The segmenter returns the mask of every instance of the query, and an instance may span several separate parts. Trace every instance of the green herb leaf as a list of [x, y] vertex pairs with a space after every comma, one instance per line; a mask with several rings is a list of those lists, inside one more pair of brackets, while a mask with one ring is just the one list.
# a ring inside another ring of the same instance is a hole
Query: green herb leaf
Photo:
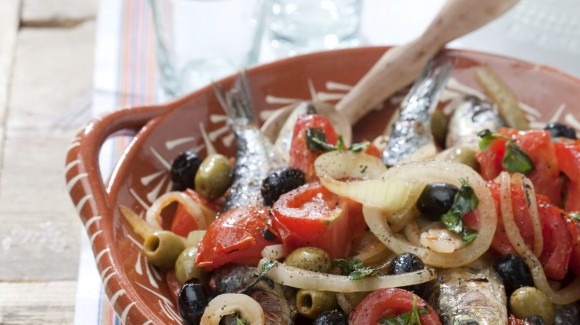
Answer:
[[351, 145], [348, 149], [349, 151], [356, 152], [360, 152], [365, 150], [370, 144], [370, 142], [368, 141], [364, 141], [366, 142], [356, 143]]
[[310, 128], [305, 130], [307, 148], [312, 151], [319, 151], [324, 152], [333, 151], [340, 150], [338, 151], [347, 150], [357, 152], [363, 151], [365, 149], [370, 145], [370, 142], [356, 143], [346, 148], [344, 142], [342, 135], [338, 135], [338, 140], [336, 145], [333, 145], [326, 142], [326, 136], [323, 130], [319, 128]]
[[278, 264], [278, 261], [274, 260], [270, 260], [264, 263], [261, 271], [258, 275], [246, 288], [241, 291], [241, 293], [245, 294], [249, 293], [252, 288], [260, 281], [263, 279], [270, 270], [271, 269]]
[[530, 157], [516, 144], [514, 139], [502, 135], [486, 129], [479, 132], [478, 135], [482, 138], [479, 143], [479, 147], [482, 151], [486, 151], [490, 146], [494, 140], [502, 138], [506, 140], [506, 151], [502, 163], [502, 167], [509, 172], [512, 173], [518, 172], [523, 174], [527, 174], [533, 170], [533, 163]]
[[580, 222], [580, 212], [570, 212], [569, 214], [568, 212], [568, 217], [572, 219]]
[[334, 146], [327, 143], [326, 140], [326, 136], [323, 130], [319, 128], [309, 128], [305, 130], [306, 143], [307, 147], [310, 151], [326, 151], [337, 150]]
[[417, 300], [415, 296], [413, 296], [413, 303], [412, 310], [401, 314], [396, 316], [381, 319], [377, 322], [382, 325], [422, 325], [420, 319], [420, 315], [425, 314], [429, 314], [431, 311], [426, 307], [419, 309], [417, 305]]
[[453, 205], [445, 214], [441, 216], [441, 222], [446, 226], [448, 230], [462, 236], [462, 240], [466, 243], [470, 243], [477, 237], [477, 233], [466, 228], [463, 223], [462, 218], [468, 213], [476, 208], [479, 204], [479, 200], [472, 189], [465, 180], [461, 179], [461, 186], [455, 197]]
[[341, 269], [341, 274], [346, 275], [352, 280], [360, 280], [368, 276], [374, 275], [378, 272], [380, 268], [365, 267], [361, 261], [355, 258], [350, 259], [336, 259], [332, 261], [332, 265], [337, 266]]
[[502, 161], [502, 167], [506, 169], [509, 173], [517, 173], [527, 174], [533, 170], [533, 163], [531, 159], [519, 146], [512, 142], [508, 142], [506, 145], [506, 150], [505, 155]]
[[247, 321], [240, 318], [236, 316], [236, 325], [249, 325], [249, 323]]
[[478, 132], [478, 136], [482, 139], [479, 142], [479, 146], [480, 150], [485, 151], [489, 148], [492, 142], [497, 139], [502, 137], [500, 134], [493, 132], [488, 129], [485, 129]]

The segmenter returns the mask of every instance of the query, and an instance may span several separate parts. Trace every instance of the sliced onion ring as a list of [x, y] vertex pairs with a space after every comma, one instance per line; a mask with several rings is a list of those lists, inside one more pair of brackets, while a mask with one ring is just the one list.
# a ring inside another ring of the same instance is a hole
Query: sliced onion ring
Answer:
[[263, 310], [260, 304], [255, 300], [249, 296], [243, 294], [228, 293], [224, 294], [220, 294], [211, 300], [202, 315], [200, 325], [219, 325], [222, 317], [228, 315], [239, 313], [242, 319], [246, 320], [250, 324], [262, 325], [265, 324], [265, 319]]
[[429, 182], [444, 182], [460, 186], [460, 179], [464, 179], [473, 189], [480, 202], [476, 210], [479, 217], [479, 226], [477, 238], [471, 243], [451, 253], [438, 253], [421, 246], [414, 245], [402, 239], [391, 230], [387, 222], [388, 215], [398, 207], [379, 209], [369, 206], [363, 206], [364, 218], [371, 231], [391, 250], [398, 255], [409, 251], [421, 258], [426, 265], [449, 268], [463, 266], [477, 259], [489, 249], [497, 224], [496, 210], [490, 192], [481, 176], [472, 169], [462, 164], [450, 162], [431, 161], [405, 164], [389, 169], [386, 181], [394, 179], [420, 179]]
[[365, 205], [380, 208], [391, 208], [396, 211], [405, 206], [411, 193], [418, 184], [404, 180], [390, 180], [385, 179], [384, 174], [387, 170], [381, 160], [373, 156], [368, 155], [364, 153], [357, 153], [349, 151], [333, 151], [324, 154], [318, 157], [315, 162], [315, 170], [323, 186], [335, 194], [352, 199]]
[[161, 214], [164, 208], [175, 202], [183, 205], [188, 213], [193, 217], [198, 229], [202, 230], [206, 229], [211, 219], [215, 218], [215, 214], [205, 207], [196, 202], [189, 196], [183, 192], [173, 191], [160, 196], [147, 211], [146, 216], [147, 223], [153, 227], [160, 229], [162, 228]]
[[[301, 289], [337, 292], [365, 292], [379, 289], [406, 286], [427, 282], [436, 278], [436, 271], [430, 268], [426, 268], [418, 271], [395, 275], [382, 275], [366, 277], [359, 280], [353, 280], [346, 276], [315, 272], [301, 269], [289, 266], [282, 263], [278, 263], [267, 272], [266, 276], [273, 281], [283, 285]], [[264, 264], [271, 260], [263, 258], [259, 264], [257, 269], [260, 273]]]

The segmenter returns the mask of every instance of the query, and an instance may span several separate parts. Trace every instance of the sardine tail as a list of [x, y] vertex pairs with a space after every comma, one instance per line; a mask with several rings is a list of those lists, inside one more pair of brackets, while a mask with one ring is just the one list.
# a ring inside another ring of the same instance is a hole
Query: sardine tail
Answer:
[[218, 85], [214, 83], [214, 92], [220, 104], [227, 115], [228, 115], [230, 123], [235, 127], [251, 125], [255, 125], [256, 121], [252, 98], [247, 78], [245, 71], [241, 71], [237, 76], [231, 89], [227, 93]]

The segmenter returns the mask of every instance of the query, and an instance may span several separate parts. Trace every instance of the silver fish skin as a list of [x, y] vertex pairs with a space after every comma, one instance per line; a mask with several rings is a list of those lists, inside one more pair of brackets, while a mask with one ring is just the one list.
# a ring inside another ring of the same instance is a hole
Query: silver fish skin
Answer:
[[[250, 290], [246, 293], [260, 304], [264, 312], [265, 320], [265, 325], [292, 325], [297, 315], [297, 310], [295, 306], [295, 296], [290, 288], [281, 285], [266, 278], [259, 282]], [[216, 293], [237, 293], [244, 292], [247, 287], [256, 277], [256, 268], [242, 265], [227, 265], [216, 270], [210, 280], [210, 286]], [[236, 324], [236, 317], [224, 317], [221, 323], [230, 324]]]
[[438, 281], [429, 298], [430, 303], [438, 312], [443, 325], [504, 325], [508, 323], [507, 300], [504, 287], [500, 278], [496, 275], [491, 266], [481, 269], [477, 269], [465, 267], [441, 270]]
[[449, 104], [456, 107], [445, 107], [453, 110], [449, 123], [446, 141], [446, 147], [465, 145], [471, 145], [479, 141], [478, 132], [484, 129], [488, 129], [494, 131], [506, 125], [504, 121], [491, 103], [471, 95], [467, 95], [459, 101], [453, 101]]
[[285, 161], [283, 157], [266, 137], [262, 135], [258, 127], [247, 79], [243, 72], [235, 81], [233, 88], [226, 93], [216, 84], [214, 90], [221, 105], [228, 116], [230, 125], [236, 136], [237, 149], [232, 184], [226, 198], [224, 209], [226, 211], [236, 207], [254, 205], [263, 205], [263, 199], [260, 192], [262, 181], [270, 171], [285, 165]]
[[397, 120], [393, 123], [387, 144], [382, 153], [382, 161], [388, 166], [393, 166], [400, 162], [412, 154], [420, 148], [430, 143], [434, 142], [430, 127], [430, 119], [431, 111], [437, 104], [447, 81], [449, 78], [453, 69], [454, 63], [452, 59], [446, 56], [442, 56], [434, 59], [429, 62], [424, 69], [420, 77], [416, 80], [411, 89], [403, 101], [399, 110]]

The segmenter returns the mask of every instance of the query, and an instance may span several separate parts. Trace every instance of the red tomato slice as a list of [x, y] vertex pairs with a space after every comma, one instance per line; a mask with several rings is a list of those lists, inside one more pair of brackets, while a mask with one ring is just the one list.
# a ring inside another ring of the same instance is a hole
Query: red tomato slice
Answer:
[[397, 316], [412, 310], [414, 298], [418, 309], [427, 308], [431, 311], [427, 314], [421, 314], [419, 317], [422, 325], [440, 325], [441, 323], [437, 314], [427, 302], [418, 296], [407, 290], [396, 288], [389, 288], [374, 291], [365, 297], [352, 312], [349, 317], [349, 324], [354, 325], [372, 325], [377, 324], [379, 320], [383, 318]]
[[502, 161], [505, 155], [505, 148], [506, 140], [502, 138], [494, 140], [486, 151], [477, 151], [476, 155], [476, 159], [480, 166], [480, 172], [483, 178], [487, 180], [491, 180], [498, 176], [503, 169], [502, 165]]
[[540, 218], [542, 222], [542, 229], [544, 244], [543, 250], [539, 259], [543, 266], [545, 272], [548, 277], [555, 280], [561, 280], [566, 276], [573, 247], [572, 238], [568, 229], [567, 223], [565, 219], [565, 213], [559, 208], [553, 205], [545, 203], [540, 203], [539, 208]]
[[[371, 143], [365, 148], [364, 152], [369, 155], [379, 158], [381, 158], [382, 154], [379, 148], [372, 143]], [[369, 140], [363, 140], [363, 142], [364, 142]]]
[[314, 182], [302, 186], [281, 196], [273, 206], [274, 220], [274, 227], [279, 231], [286, 253], [300, 247], [311, 246], [323, 249], [333, 258], [342, 258], [348, 256], [353, 246], [353, 242], [361, 236], [366, 228], [366, 224], [362, 216], [362, 208], [359, 204], [330, 192], [318, 182]]
[[[544, 244], [542, 252], [539, 258], [548, 277], [555, 280], [559, 280], [563, 279], [567, 272], [571, 254], [572, 254], [572, 239], [566, 225], [565, 215], [561, 209], [556, 206], [549, 203], [549, 199], [541, 195], [537, 195], [538, 209], [540, 219], [542, 226], [543, 242]], [[532, 248], [534, 239], [532, 222], [527, 207], [527, 202], [524, 191], [518, 186], [511, 186], [512, 206], [516, 223], [521, 234], [528, 247]], [[494, 249], [504, 255], [510, 253], [516, 253], [509, 240], [505, 231], [499, 207], [500, 193], [499, 184], [489, 181], [488, 186], [496, 203], [496, 208], [498, 212], [498, 225], [491, 246]]]
[[326, 142], [333, 145], [336, 145], [338, 141], [338, 137], [333, 127], [328, 119], [321, 115], [315, 114], [308, 114], [299, 116], [294, 129], [292, 142], [290, 152], [289, 166], [297, 168], [303, 171], [305, 174], [306, 181], [309, 182], [317, 179], [314, 168], [314, 161], [323, 152], [310, 150], [307, 145], [307, 139], [305, 133], [307, 129], [314, 128], [321, 129], [324, 133], [326, 138]]
[[[194, 219], [187, 211], [183, 205], [179, 204], [176, 210], [170, 229], [173, 232], [181, 236], [186, 237], [192, 231], [198, 229]], [[217, 211], [221, 211], [223, 204], [218, 200], [211, 201], [199, 194], [195, 190], [188, 189], [184, 192], [193, 199], [196, 203], [200, 204], [203, 208], [208, 210], [207, 213], [213, 215], [215, 215]]]
[[209, 226], [198, 247], [198, 255], [196, 259], [196, 265], [210, 270], [229, 263], [242, 264], [249, 264], [256, 265], [260, 259], [263, 248], [270, 245], [281, 243], [279, 234], [272, 226], [272, 221], [269, 208], [265, 207], [251, 206], [246, 206], [229, 210], [222, 214]]
[[570, 235], [572, 242], [572, 251], [570, 259], [570, 267], [577, 276], [580, 276], [580, 221], [567, 217], [566, 222]]
[[[517, 145], [529, 156], [533, 163], [534, 169], [527, 176], [533, 183], [538, 193], [549, 197], [551, 202], [557, 205], [561, 204], [561, 189], [560, 170], [556, 156], [556, 151], [548, 131], [542, 130], [517, 131], [517, 130], [503, 128], [497, 131], [498, 133], [516, 140]], [[490, 180], [496, 177], [503, 169], [501, 162], [505, 154], [505, 148], [506, 140], [501, 138], [493, 141], [490, 147], [484, 152], [479, 152], [476, 156], [481, 168], [481, 172], [484, 179]]]
[[569, 178], [574, 181], [580, 181], [580, 140], [566, 140], [562, 139], [561, 142], [554, 143], [556, 156], [558, 161], [559, 166], [563, 173]]
[[[533, 247], [534, 238], [533, 227], [527, 207], [527, 202], [522, 188], [518, 186], [511, 186], [512, 206], [515, 221], [522, 236], [528, 247]], [[510, 253], [515, 254], [516, 253], [509, 240], [503, 225], [503, 218], [501, 218], [500, 199], [500, 185], [490, 180], [488, 184], [495, 202], [496, 202], [496, 211], [498, 215], [498, 225], [491, 246], [497, 251], [505, 255]]]
[[577, 199], [580, 197], [580, 140], [563, 140], [562, 138], [561, 142], [554, 143], [557, 158], [560, 169], [568, 179], [565, 195], [566, 199], [564, 207], [566, 211], [580, 211], [580, 200]]

